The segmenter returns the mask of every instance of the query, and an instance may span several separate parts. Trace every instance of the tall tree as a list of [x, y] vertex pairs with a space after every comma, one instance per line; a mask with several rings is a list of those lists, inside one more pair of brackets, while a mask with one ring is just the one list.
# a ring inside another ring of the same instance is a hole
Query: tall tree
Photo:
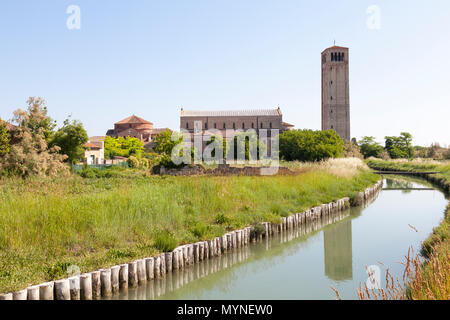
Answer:
[[[27, 111], [19, 109], [14, 112], [14, 119], [19, 124], [14, 131], [12, 139], [15, 142], [11, 145], [10, 152], [0, 158], [0, 166], [11, 174], [16, 174], [24, 177], [31, 175], [55, 175], [68, 172], [68, 167], [62, 162], [68, 157], [57, 152], [61, 149], [57, 146], [49, 149], [46, 139], [45, 133], [48, 128], [47, 113], [46, 109], [40, 107], [43, 100], [40, 103], [31, 103]], [[31, 102], [35, 100], [30, 99]]]
[[389, 153], [391, 158], [395, 159], [398, 158], [412, 158], [414, 155], [414, 149], [412, 146], [412, 134], [405, 132], [401, 132], [400, 136], [385, 136], [385, 148]]
[[81, 122], [75, 120], [71, 122], [68, 118], [63, 122], [63, 126], [56, 131], [50, 144], [50, 146], [60, 146], [60, 153], [68, 156], [67, 161], [70, 162], [78, 162], [79, 159], [83, 157], [84, 151], [83, 145], [88, 141], [88, 135]]
[[30, 97], [27, 101], [28, 106], [26, 111], [19, 109], [16, 112], [21, 118], [16, 117], [14, 120], [20, 125], [25, 124], [30, 130], [34, 134], [42, 133], [47, 143], [48, 143], [52, 140], [56, 123], [52, 118], [48, 116], [47, 111], [48, 113], [47, 105], [45, 99], [38, 97]]
[[170, 156], [172, 152], [172, 149], [177, 145], [183, 142], [183, 136], [181, 133], [175, 132], [170, 131], [172, 130], [167, 129], [156, 136], [155, 135], [154, 141], [154, 145], [153, 149], [158, 153], [161, 154], [165, 154]]
[[383, 152], [383, 148], [380, 144], [375, 141], [375, 137], [371, 136], [365, 136], [358, 142], [361, 152], [365, 158], [372, 157], [380, 157], [381, 153]]

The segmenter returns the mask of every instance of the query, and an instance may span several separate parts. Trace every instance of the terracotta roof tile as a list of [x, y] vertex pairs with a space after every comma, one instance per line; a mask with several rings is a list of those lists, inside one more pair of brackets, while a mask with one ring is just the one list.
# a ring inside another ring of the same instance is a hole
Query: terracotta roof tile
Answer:
[[133, 124], [137, 123], [144, 124], [154, 124], [144, 119], [134, 115], [131, 116], [126, 118], [120, 121], [115, 123], [116, 124]]

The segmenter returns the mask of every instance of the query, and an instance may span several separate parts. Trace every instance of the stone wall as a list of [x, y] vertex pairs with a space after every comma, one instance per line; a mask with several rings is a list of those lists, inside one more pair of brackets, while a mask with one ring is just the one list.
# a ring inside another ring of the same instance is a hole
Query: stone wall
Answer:
[[[270, 167], [252, 167], [248, 166], [244, 167], [232, 167], [228, 164], [221, 164], [218, 168], [212, 169], [203, 167], [202, 165], [189, 165], [184, 167], [180, 169], [167, 169], [163, 166], [161, 166], [160, 171], [161, 175], [183, 176], [198, 175], [207, 175], [224, 176], [237, 175], [254, 176], [261, 175], [261, 169], [267, 169]], [[285, 167], [279, 167], [277, 174], [281, 174], [290, 175], [295, 173], [293, 171]]]

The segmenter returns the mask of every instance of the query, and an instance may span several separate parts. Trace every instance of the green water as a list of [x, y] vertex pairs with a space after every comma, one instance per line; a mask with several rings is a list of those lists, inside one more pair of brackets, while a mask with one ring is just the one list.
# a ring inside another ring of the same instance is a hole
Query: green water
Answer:
[[[430, 190], [430, 185], [421, 180], [396, 177], [387, 177], [384, 181], [384, 188], [391, 189], [382, 191], [374, 202], [365, 207], [353, 208], [339, 214], [331, 219], [323, 220], [283, 235], [274, 237], [195, 265], [177, 273], [168, 275], [165, 279], [151, 281], [135, 289], [130, 289], [115, 296], [111, 299], [334, 299], [335, 295], [330, 286], [336, 287], [344, 299], [357, 299], [356, 290], [368, 277], [366, 266], [377, 265], [380, 271], [380, 284], [384, 286], [385, 267], [389, 267], [390, 272], [401, 279], [403, 269], [400, 263], [411, 246], [418, 252], [420, 244], [441, 221], [447, 201], [439, 190]], [[415, 190], [425, 187], [429, 190]], [[409, 226], [414, 226], [418, 232]]]

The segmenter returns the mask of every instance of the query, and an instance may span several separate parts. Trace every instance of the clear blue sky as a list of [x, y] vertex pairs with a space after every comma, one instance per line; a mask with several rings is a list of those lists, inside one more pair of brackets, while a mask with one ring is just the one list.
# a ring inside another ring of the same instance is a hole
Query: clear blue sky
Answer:
[[[0, 118], [11, 119], [13, 110], [24, 106], [28, 96], [41, 96], [47, 99], [50, 115], [60, 123], [69, 115], [83, 122], [90, 135], [103, 135], [117, 121], [134, 114], [153, 122], [156, 127], [179, 128], [179, 111], [181, 106], [187, 109], [226, 109], [271, 108], [281, 105], [284, 120], [302, 128], [320, 129], [321, 88], [320, 53], [336, 39], [336, 44], [350, 47], [351, 135], [358, 138], [364, 135], [374, 135], [381, 142], [385, 135], [397, 135], [401, 131], [411, 132], [417, 144], [427, 145], [435, 141], [450, 145], [450, 0], [418, 1], [374, 1], [226, 0], [170, 0], [124, 1], [50, 0], [44, 1], [2, 0], [0, 6]], [[66, 27], [67, 7], [73, 3], [81, 8], [81, 30], [70, 30]], [[381, 30], [367, 28], [367, 7], [376, 4], [381, 10]]]

